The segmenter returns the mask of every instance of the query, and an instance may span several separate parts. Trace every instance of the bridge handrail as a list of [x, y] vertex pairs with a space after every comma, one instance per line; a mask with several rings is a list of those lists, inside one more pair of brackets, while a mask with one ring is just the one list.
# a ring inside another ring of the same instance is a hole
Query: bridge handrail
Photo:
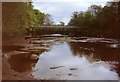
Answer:
[[37, 27], [46, 28], [78, 28], [78, 26], [39, 26]]

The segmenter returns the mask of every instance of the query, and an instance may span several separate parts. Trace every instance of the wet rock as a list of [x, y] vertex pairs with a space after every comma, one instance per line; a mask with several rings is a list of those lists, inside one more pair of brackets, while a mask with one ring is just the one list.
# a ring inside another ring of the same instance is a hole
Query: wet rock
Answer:
[[68, 73], [68, 76], [77, 76], [77, 75], [70, 73]]
[[36, 71], [40, 69], [35, 69], [37, 70], [33, 70], [34, 73]]
[[39, 40], [37, 41], [32, 41], [32, 44], [40, 44], [44, 42], [40, 40]]
[[32, 37], [30, 36], [26, 36], [25, 39], [26, 40], [30, 39]]
[[28, 54], [30, 52], [26, 51], [14, 51], [9, 54]]
[[71, 40], [68, 42], [78, 42], [78, 40]]
[[74, 74], [70, 73], [67, 75], [71, 76]]
[[48, 79], [46, 78], [41, 78], [40, 80], [44, 82], [44, 81]]
[[57, 76], [66, 75], [64, 73], [60, 72], [55, 75]]
[[48, 44], [44, 44], [46, 43], [40, 45], [44, 46], [48, 46]]
[[62, 74], [56, 74], [56, 76], [60, 76]]
[[[54, 78], [50, 78], [46, 79], [49, 80], [49, 82], [54, 82], [53, 80], [58, 80], [58, 81], [59, 82], [59, 80], [58, 78], [52, 77]], [[51, 80], [52, 81], [50, 81], [50, 80]], [[56, 82], [58, 82], [56, 81], [55, 81]]]
[[44, 42], [50, 43], [54, 42], [54, 40], [48, 40]]
[[45, 47], [35, 47], [32, 49], [37, 50], [49, 50], [49, 48]]
[[9, 59], [10, 57], [10, 55], [8, 54], [2, 54], [2, 57], [5, 58]]
[[14, 75], [12, 76], [16, 76], [18, 75]]
[[63, 66], [52, 66], [54, 67], [50, 67], [50, 69], [56, 69], [61, 67], [65, 67]]
[[37, 60], [39, 59], [39, 56], [35, 54], [32, 54], [30, 58], [30, 60], [34, 60], [32, 61]]
[[29, 51], [33, 53], [38, 55], [45, 51], [48, 51], [50, 49], [46, 47], [32, 47], [34, 48], [30, 48]]
[[70, 70], [77, 70], [79, 68], [70, 68]]
[[118, 48], [120, 46], [117, 44], [111, 44], [110, 47], [113, 48]]
[[31, 73], [30, 76], [34, 77]]

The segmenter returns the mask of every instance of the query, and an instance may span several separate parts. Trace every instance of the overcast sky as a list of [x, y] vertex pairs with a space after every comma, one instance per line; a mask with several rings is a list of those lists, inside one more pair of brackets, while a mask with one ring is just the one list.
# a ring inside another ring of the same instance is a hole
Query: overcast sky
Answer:
[[83, 11], [87, 10], [90, 5], [94, 4], [104, 6], [108, 0], [43, 0], [45, 1], [41, 0], [34, 0], [33, 2], [34, 8], [38, 9], [43, 12], [47, 14], [47, 13], [51, 15], [52, 15], [53, 20], [55, 23], [59, 23], [61, 21], [65, 22], [67, 24], [69, 21], [71, 17], [73, 12], [76, 11]]

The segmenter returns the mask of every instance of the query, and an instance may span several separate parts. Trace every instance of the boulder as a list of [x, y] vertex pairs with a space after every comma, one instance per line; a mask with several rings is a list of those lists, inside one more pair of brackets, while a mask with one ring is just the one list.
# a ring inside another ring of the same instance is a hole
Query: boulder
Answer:
[[30, 60], [34, 60], [32, 61], [37, 60], [39, 59], [39, 56], [35, 54], [33, 54], [30, 56]]
[[50, 69], [55, 69], [60, 68], [65, 66], [52, 66], [54, 67], [50, 67]]
[[77, 70], [79, 68], [70, 68], [70, 70]]

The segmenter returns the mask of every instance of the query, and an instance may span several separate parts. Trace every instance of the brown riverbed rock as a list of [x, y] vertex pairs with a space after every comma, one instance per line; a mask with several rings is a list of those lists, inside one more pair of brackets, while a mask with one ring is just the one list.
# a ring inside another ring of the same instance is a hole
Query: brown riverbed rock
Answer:
[[45, 41], [37, 40], [35, 41], [30, 42], [33, 44], [40, 44], [44, 42]]
[[33, 47], [33, 50], [49, 50], [49, 48], [45, 47]]
[[79, 68], [70, 68], [70, 70], [77, 70]]
[[34, 60], [32, 61], [37, 60], [39, 59], [39, 56], [35, 54], [32, 54], [30, 58], [30, 60]]
[[60, 68], [65, 66], [53, 66], [49, 68], [51, 69], [55, 69]]
[[50, 49], [46, 47], [33, 47], [27, 50], [29, 50], [29, 51], [35, 54], [39, 54], [45, 51], [48, 51]]

